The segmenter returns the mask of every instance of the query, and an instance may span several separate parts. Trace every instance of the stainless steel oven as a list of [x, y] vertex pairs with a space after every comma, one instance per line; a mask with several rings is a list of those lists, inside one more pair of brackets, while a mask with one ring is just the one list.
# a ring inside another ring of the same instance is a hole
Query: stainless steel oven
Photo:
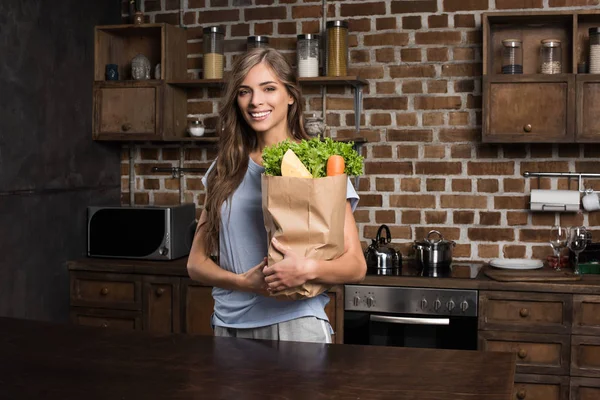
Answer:
[[470, 290], [379, 286], [345, 285], [344, 343], [351, 344], [431, 348], [477, 350], [477, 323], [478, 295], [477, 290]]

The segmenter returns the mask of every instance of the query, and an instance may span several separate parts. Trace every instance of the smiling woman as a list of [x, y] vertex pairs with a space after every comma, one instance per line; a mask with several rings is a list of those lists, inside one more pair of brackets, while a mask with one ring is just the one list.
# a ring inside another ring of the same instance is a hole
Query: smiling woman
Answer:
[[[273, 241], [272, 246], [284, 255], [284, 259], [266, 267], [268, 240], [263, 218], [261, 176], [265, 170], [262, 164], [262, 152], [264, 148], [287, 140], [298, 142], [302, 139], [310, 139], [303, 129], [302, 114], [302, 101], [295, 74], [283, 56], [274, 49], [253, 49], [238, 59], [233, 66], [219, 114], [220, 143], [217, 157], [202, 180], [207, 190], [205, 203], [188, 261], [188, 271], [191, 278], [213, 286], [215, 307], [211, 322], [216, 335], [279, 340], [331, 342], [331, 331], [324, 309], [330, 299], [326, 293], [307, 299], [295, 301], [279, 301], [271, 294], [312, 281], [331, 284], [361, 281], [364, 276], [366, 268], [352, 211], [358, 202], [358, 196], [348, 179], [346, 193], [347, 202], [344, 221], [344, 252], [338, 259], [318, 262], [296, 253], [280, 243]], [[219, 266], [209, 258], [213, 254], [218, 254]]]

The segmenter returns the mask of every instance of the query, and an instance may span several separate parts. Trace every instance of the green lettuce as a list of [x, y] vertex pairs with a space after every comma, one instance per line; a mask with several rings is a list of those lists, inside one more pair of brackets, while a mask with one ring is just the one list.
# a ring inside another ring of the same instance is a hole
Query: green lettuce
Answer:
[[282, 159], [287, 150], [291, 149], [302, 162], [314, 178], [326, 177], [326, 167], [328, 158], [332, 155], [339, 155], [343, 157], [345, 162], [345, 174], [349, 176], [357, 176], [362, 174], [363, 168], [363, 159], [353, 147], [353, 142], [344, 143], [335, 141], [328, 137], [323, 139], [315, 138], [308, 140], [302, 140], [298, 143], [293, 142], [286, 140], [272, 146], [268, 146], [263, 150], [262, 157], [266, 175], [275, 176], [281, 176], [281, 165]]

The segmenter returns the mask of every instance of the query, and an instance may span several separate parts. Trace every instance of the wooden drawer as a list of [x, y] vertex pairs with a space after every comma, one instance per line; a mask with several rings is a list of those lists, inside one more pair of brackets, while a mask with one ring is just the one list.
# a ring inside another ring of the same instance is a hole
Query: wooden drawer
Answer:
[[144, 88], [145, 82], [131, 82], [130, 86], [106, 87], [106, 83], [95, 83], [94, 98], [95, 118], [94, 133], [96, 137], [105, 134], [119, 134], [133, 138], [140, 135], [155, 135], [157, 131], [157, 106], [159, 99], [160, 87], [149, 85]]
[[576, 376], [600, 378], [600, 337], [596, 336], [583, 336], [573, 335], [571, 338], [571, 375]]
[[569, 375], [570, 357], [570, 337], [566, 335], [521, 333], [509, 332], [487, 331], [479, 331], [479, 350], [488, 351], [511, 352], [517, 354], [517, 365], [516, 372], [520, 374], [534, 374]]
[[148, 331], [160, 333], [178, 333], [181, 331], [180, 316], [180, 291], [179, 278], [154, 276], [143, 276], [143, 329]]
[[127, 330], [142, 330], [141, 316], [140, 312], [119, 310], [93, 309], [73, 307], [70, 312], [70, 316], [71, 322], [78, 325]]
[[508, 330], [512, 331], [569, 334], [571, 328], [572, 308], [572, 296], [562, 294], [546, 294], [513, 292], [485, 291], [480, 293], [479, 330]]
[[182, 318], [183, 323], [182, 332], [192, 334], [211, 336], [214, 334], [211, 325], [211, 319], [214, 309], [214, 301], [212, 295], [212, 287], [201, 286], [188, 279], [182, 280], [183, 317]]
[[582, 378], [572, 377], [570, 381], [570, 400], [596, 400], [600, 399], [600, 379]]
[[517, 400], [569, 400], [569, 376], [537, 375], [515, 375], [515, 376], [515, 382], [512, 399]]
[[573, 314], [572, 333], [574, 334], [587, 335], [600, 335], [600, 296], [588, 295], [573, 295]]
[[75, 272], [71, 274], [71, 305], [86, 307], [96, 307], [116, 309], [141, 310], [141, 283], [140, 278], [132, 275], [101, 273]]

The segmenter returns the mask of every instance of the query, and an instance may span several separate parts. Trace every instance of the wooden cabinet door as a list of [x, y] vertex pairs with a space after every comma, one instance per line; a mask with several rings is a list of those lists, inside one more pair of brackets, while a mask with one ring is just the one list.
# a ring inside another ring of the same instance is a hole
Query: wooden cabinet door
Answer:
[[332, 335], [332, 343], [343, 344], [343, 314], [344, 310], [343, 308], [344, 302], [343, 298], [344, 294], [344, 290], [343, 286], [335, 286], [327, 293], [329, 297], [330, 301], [325, 308], [325, 311], [328, 317], [330, 324], [335, 332]]
[[179, 278], [175, 278], [155, 276], [144, 276], [143, 281], [143, 325], [144, 329], [152, 332], [167, 333], [177, 333], [181, 331], [180, 322], [180, 291]]
[[517, 367], [516, 372], [520, 374], [534, 374], [569, 375], [570, 359], [570, 336], [566, 335], [542, 334], [538, 334], [515, 332], [479, 331], [479, 344], [478, 349], [484, 351], [488, 351], [511, 352], [516, 354]]
[[585, 336], [573, 335], [571, 338], [571, 375], [586, 377], [600, 378], [600, 336]]
[[72, 272], [70, 277], [71, 283], [70, 298], [71, 296], [71, 305], [75, 306], [120, 309], [137, 310], [141, 310], [141, 284], [139, 276], [125, 274], [82, 272]]
[[572, 377], [570, 385], [570, 400], [596, 400], [600, 399], [600, 379], [582, 378], [576, 377]]
[[590, 295], [573, 295], [573, 313], [572, 334], [589, 335], [600, 336], [600, 296]]
[[576, 138], [576, 142], [600, 142], [600, 118], [598, 118], [598, 105], [600, 101], [600, 79], [595, 75], [581, 75], [577, 74], [577, 98], [576, 102], [577, 116], [576, 127], [577, 125]]
[[512, 399], [517, 400], [569, 400], [569, 376], [537, 375], [527, 375], [517, 374], [515, 377], [515, 382], [513, 390], [513, 395]]
[[572, 308], [572, 295], [514, 292], [490, 291], [481, 291], [479, 297], [479, 330], [493, 330], [550, 333], [568, 334], [571, 328]]
[[542, 77], [522, 75], [517, 77], [513, 75], [508, 76], [497, 75], [493, 76], [484, 76], [483, 82], [484, 88], [483, 107], [484, 113], [482, 142], [573, 142], [574, 120], [575, 84], [573, 76], [566, 75], [546, 76]]
[[156, 111], [162, 108], [162, 93], [163, 89], [160, 84], [151, 84], [143, 82], [130, 82], [125, 83], [117, 81], [119, 85], [102, 82], [94, 82], [94, 139], [116, 139], [123, 140], [158, 139], [162, 133], [161, 128], [160, 114]]
[[140, 312], [123, 310], [114, 310], [72, 307], [70, 313], [70, 318], [72, 323], [77, 325], [128, 330], [142, 330], [141, 316]]
[[182, 331], [186, 333], [213, 336], [213, 331], [211, 325], [211, 318], [214, 308], [214, 301], [212, 295], [212, 287], [205, 286], [201, 286], [188, 279], [182, 281], [183, 315], [182, 319], [183, 323]]

